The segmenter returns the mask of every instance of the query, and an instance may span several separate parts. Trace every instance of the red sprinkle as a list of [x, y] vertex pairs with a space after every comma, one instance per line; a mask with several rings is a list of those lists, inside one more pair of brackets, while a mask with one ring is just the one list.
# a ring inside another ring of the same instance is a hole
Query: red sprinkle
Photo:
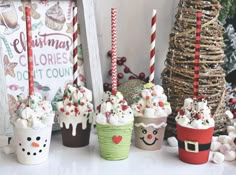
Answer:
[[123, 111], [124, 111], [129, 107], [127, 105], [123, 105], [121, 106]]
[[70, 112], [66, 112], [66, 115], [70, 115]]
[[65, 111], [64, 108], [60, 108], [60, 111], [63, 112]]
[[178, 111], [180, 115], [184, 115], [186, 113], [182, 110], [180, 110]]
[[164, 102], [160, 101], [158, 103], [160, 107], [164, 107]]

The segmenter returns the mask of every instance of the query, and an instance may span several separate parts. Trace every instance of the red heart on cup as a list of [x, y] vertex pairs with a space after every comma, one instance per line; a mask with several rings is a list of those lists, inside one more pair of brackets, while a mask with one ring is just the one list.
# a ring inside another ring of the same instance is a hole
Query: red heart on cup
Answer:
[[113, 136], [112, 139], [115, 144], [119, 144], [121, 142], [122, 138], [122, 136]]

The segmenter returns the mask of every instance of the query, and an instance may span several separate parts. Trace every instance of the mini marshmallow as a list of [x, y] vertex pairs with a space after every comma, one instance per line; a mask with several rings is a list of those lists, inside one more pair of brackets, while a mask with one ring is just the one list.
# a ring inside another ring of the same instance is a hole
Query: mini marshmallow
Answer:
[[33, 117], [34, 111], [35, 110], [30, 109], [32, 108], [27, 107], [21, 111], [21, 116], [23, 119], [27, 119], [31, 117], [32, 115]]
[[96, 122], [102, 124], [106, 124], [107, 123], [107, 119], [105, 115], [100, 113], [98, 114], [97, 114], [96, 118]]
[[234, 117], [234, 116], [230, 110], [226, 110], [228, 111], [225, 111], [225, 113], [228, 117], [229, 119], [233, 119]]
[[118, 125], [119, 124], [118, 120], [118, 116], [113, 114], [112, 114], [109, 121], [112, 125]]
[[155, 116], [155, 109], [151, 108], [145, 108], [144, 111], [144, 116], [150, 118], [156, 117]]
[[228, 136], [233, 139], [236, 138], [236, 133], [231, 131], [231, 132], [228, 133]]
[[28, 128], [28, 124], [27, 120], [18, 118], [14, 123], [14, 126], [17, 128]]
[[155, 114], [153, 115], [160, 117], [167, 117], [168, 115], [163, 108], [158, 106], [156, 109]]
[[0, 147], [4, 147], [8, 145], [8, 137], [6, 136], [0, 136]]
[[236, 159], [236, 152], [234, 151], [228, 151], [223, 155], [225, 156], [225, 160], [228, 161], [232, 161]]
[[234, 133], [236, 130], [236, 128], [233, 126], [227, 126], [227, 131], [228, 133], [233, 131]]
[[178, 124], [182, 125], [180, 126], [184, 126], [189, 125], [187, 124], [191, 121], [185, 116], [181, 116], [183, 117], [179, 117], [178, 122]]
[[15, 153], [15, 149], [11, 146], [7, 146], [3, 148], [3, 152], [8, 155], [11, 154]]
[[169, 137], [167, 140], [168, 144], [172, 147], [177, 147], [178, 146], [178, 142], [176, 138], [174, 137]]
[[211, 148], [209, 148], [213, 151], [219, 151], [220, 148], [222, 144], [221, 143], [217, 141], [213, 141], [211, 144]]
[[218, 140], [218, 136], [213, 136], [212, 139], [212, 141], [217, 141]]
[[227, 143], [229, 136], [225, 135], [221, 135], [218, 137], [218, 141], [222, 143]]
[[192, 109], [193, 105], [193, 99], [191, 98], [186, 98], [184, 101], [184, 108], [191, 109]]
[[[45, 116], [47, 117], [42, 117], [42, 122], [46, 125], [50, 125], [54, 123], [54, 118], [53, 117], [49, 117]], [[53, 113], [52, 115], [54, 115]]]
[[221, 145], [219, 149], [222, 154], [224, 154], [228, 151], [231, 150], [231, 145], [227, 144], [222, 144], [224, 145]]
[[164, 91], [163, 87], [159, 85], [155, 85], [153, 88], [153, 90], [156, 94], [157, 95], [165, 93], [164, 92]]
[[41, 123], [43, 122], [37, 118], [32, 118], [32, 126], [30, 126], [34, 129], [37, 129], [45, 127], [45, 124]]
[[218, 164], [223, 162], [225, 157], [222, 153], [218, 152], [214, 152], [216, 153], [213, 153], [212, 160], [214, 163]]
[[203, 127], [202, 122], [201, 120], [193, 120], [191, 123], [191, 125], [193, 128], [200, 129]]
[[107, 103], [102, 103], [101, 106], [101, 113], [105, 114], [106, 112], [110, 112], [112, 108], [112, 104], [109, 102], [105, 102]]

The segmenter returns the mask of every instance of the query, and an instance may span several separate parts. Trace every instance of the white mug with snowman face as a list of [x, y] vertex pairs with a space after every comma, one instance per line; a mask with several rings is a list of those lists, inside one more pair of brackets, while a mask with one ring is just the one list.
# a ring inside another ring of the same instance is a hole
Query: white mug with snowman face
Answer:
[[23, 164], [39, 164], [44, 162], [47, 161], [48, 157], [50, 144], [51, 138], [51, 133], [52, 127], [51, 125], [46, 127], [38, 129], [22, 128], [14, 128], [14, 133], [15, 137], [14, 137], [16, 153], [18, 161]]

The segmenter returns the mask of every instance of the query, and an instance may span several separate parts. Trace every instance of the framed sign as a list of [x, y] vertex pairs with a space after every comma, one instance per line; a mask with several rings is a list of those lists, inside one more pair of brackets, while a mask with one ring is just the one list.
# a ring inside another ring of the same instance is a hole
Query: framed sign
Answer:
[[27, 96], [28, 92], [27, 50], [26, 49], [26, 28], [24, 10], [25, 6], [30, 5], [32, 10], [32, 35], [33, 51], [34, 73], [34, 86], [35, 90], [41, 93], [45, 99], [51, 101], [54, 97], [59, 88], [63, 88], [67, 82], [71, 81], [73, 77], [73, 58], [72, 54], [73, 46], [73, 7], [78, 6], [78, 19], [80, 28], [79, 33], [78, 55], [79, 63], [79, 76], [78, 78], [79, 84], [84, 85], [88, 88], [93, 91], [94, 105], [98, 105], [100, 99], [103, 91], [102, 84], [102, 79], [97, 37], [93, 0], [78, 0], [75, 2], [72, 0], [65, 1], [45, 0], [32, 0], [10, 1], [0, 0], [0, 36], [1, 40], [0, 45], [0, 97], [0, 135], [11, 135], [11, 127], [9, 119], [15, 108], [16, 102], [16, 95], [22, 93]]

